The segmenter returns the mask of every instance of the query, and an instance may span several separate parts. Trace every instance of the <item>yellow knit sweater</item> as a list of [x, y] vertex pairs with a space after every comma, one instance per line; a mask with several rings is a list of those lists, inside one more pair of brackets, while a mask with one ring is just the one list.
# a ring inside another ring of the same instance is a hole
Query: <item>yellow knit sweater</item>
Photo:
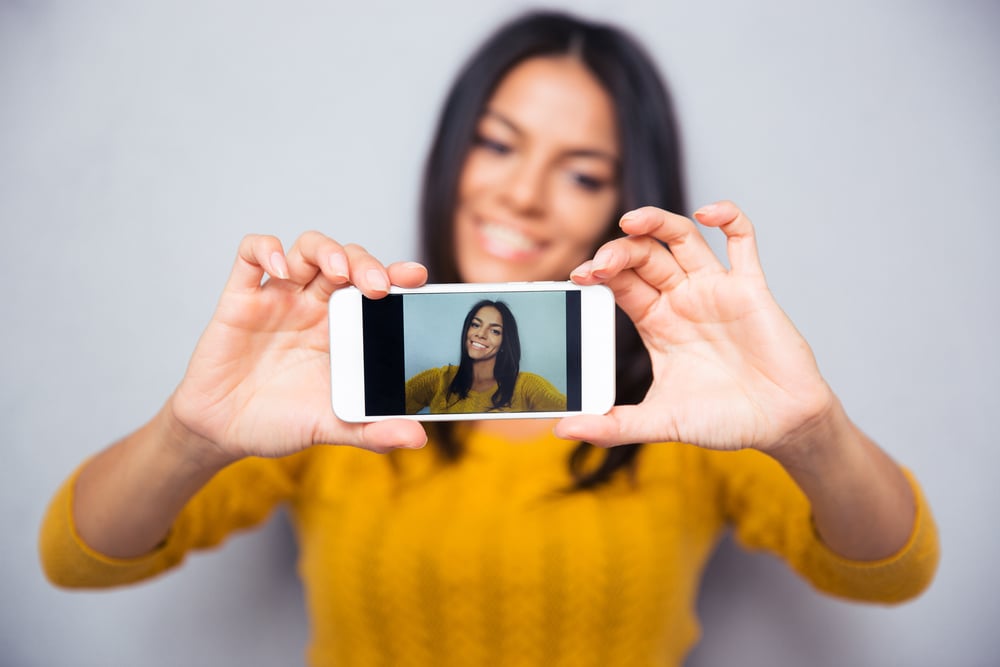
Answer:
[[[424, 371], [413, 376], [406, 384], [406, 414], [416, 414], [425, 407], [429, 407], [432, 414], [482, 413], [493, 411], [492, 396], [497, 386], [484, 391], [469, 390], [467, 397], [458, 401], [456, 394], [449, 395], [448, 390], [458, 371], [458, 366], [451, 365]], [[520, 372], [516, 379], [510, 406], [500, 410], [504, 412], [549, 411], [562, 411], [567, 409], [566, 396], [562, 394], [545, 378], [529, 372]]]
[[678, 666], [700, 635], [694, 606], [701, 573], [722, 531], [730, 523], [743, 546], [774, 551], [817, 588], [844, 597], [890, 603], [916, 595], [931, 581], [938, 557], [936, 529], [915, 483], [919, 506], [911, 540], [897, 555], [878, 562], [853, 562], [834, 555], [814, 535], [807, 500], [778, 465], [758, 452], [719, 453], [670, 442], [644, 446], [634, 480], [624, 473], [597, 491], [562, 493], [570, 483], [565, 461], [574, 444], [546, 436], [518, 443], [466, 432], [466, 453], [456, 464], [441, 464], [434, 448], [380, 455], [346, 447], [320, 446], [281, 460], [248, 459], [223, 470], [185, 506], [164, 546], [145, 557], [121, 561], [96, 553], [79, 539], [72, 521], [74, 476], [57, 493], [42, 526], [40, 547], [45, 572], [57, 585], [87, 587], [114, 586], [153, 576], [180, 562], [189, 550], [219, 544], [230, 532], [262, 522], [279, 502], [290, 503], [300, 545], [300, 567], [313, 632], [307, 656], [311, 665], [461, 666], [496, 665]]

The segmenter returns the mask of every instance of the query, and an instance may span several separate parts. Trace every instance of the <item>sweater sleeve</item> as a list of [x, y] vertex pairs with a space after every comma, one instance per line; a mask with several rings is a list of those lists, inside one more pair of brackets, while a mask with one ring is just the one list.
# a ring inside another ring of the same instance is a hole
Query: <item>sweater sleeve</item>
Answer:
[[405, 390], [406, 410], [407, 415], [417, 414], [424, 408], [430, 406], [432, 400], [442, 389], [444, 373], [444, 368], [432, 368], [416, 374], [406, 382]]
[[191, 498], [177, 517], [166, 540], [155, 550], [143, 556], [125, 559], [106, 556], [87, 545], [79, 535], [72, 515], [78, 469], [62, 485], [49, 505], [40, 529], [39, 548], [42, 567], [48, 579], [55, 585], [76, 588], [102, 588], [128, 584], [155, 576], [181, 563], [190, 550], [213, 547], [222, 542], [229, 533], [259, 524], [267, 518], [276, 505], [291, 498], [295, 488], [293, 472], [303, 453], [284, 459], [245, 459], [222, 470]]
[[562, 411], [567, 409], [567, 398], [551, 383], [547, 379], [533, 373], [524, 372], [519, 375], [518, 380], [521, 386], [521, 390], [524, 406], [530, 411]]
[[855, 561], [836, 554], [820, 539], [814, 527], [809, 500], [779, 464], [759, 451], [713, 452], [724, 475], [719, 491], [723, 494], [722, 506], [734, 528], [737, 541], [749, 550], [767, 550], [777, 554], [819, 590], [844, 598], [881, 603], [899, 603], [917, 596], [927, 588], [932, 580], [939, 560], [939, 548], [937, 530], [922, 490], [911, 473], [904, 470], [916, 500], [916, 515], [909, 539], [897, 553], [878, 561]]

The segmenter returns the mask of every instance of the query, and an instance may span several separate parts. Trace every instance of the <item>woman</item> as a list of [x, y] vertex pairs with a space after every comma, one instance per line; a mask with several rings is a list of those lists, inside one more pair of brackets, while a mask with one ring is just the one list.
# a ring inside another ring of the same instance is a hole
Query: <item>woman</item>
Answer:
[[420, 423], [401, 419], [361, 425], [338, 422], [329, 410], [326, 303], [331, 292], [349, 283], [377, 299], [393, 284], [412, 288], [426, 281], [425, 267], [411, 262], [385, 266], [363, 249], [308, 232], [287, 253], [273, 237], [244, 238], [229, 283], [177, 389], [152, 421], [81, 466], [55, 497], [42, 529], [41, 552], [50, 579], [71, 586], [110, 586], [150, 577], [178, 563], [190, 549], [217, 544], [234, 530], [261, 522], [278, 502], [290, 502], [300, 542], [300, 565], [313, 627], [311, 664], [506, 664], [679, 665], [699, 634], [693, 606], [699, 577], [721, 532], [730, 524], [743, 545], [774, 551], [819, 589], [857, 599], [894, 602], [919, 594], [933, 575], [937, 557], [936, 531], [917, 484], [853, 424], [820, 374], [808, 346], [774, 302], [760, 269], [751, 222], [729, 201], [700, 208], [693, 217], [726, 234], [729, 270], [712, 254], [693, 221], [667, 211], [683, 211], [677, 144], [666, 95], [647, 57], [620, 31], [556, 15], [528, 15], [504, 27], [473, 56], [449, 95], [428, 165], [422, 210], [426, 256], [433, 279], [475, 282], [559, 279], [608, 284], [627, 320], [619, 337], [619, 404], [607, 415], [574, 416], [554, 425], [540, 420], [471, 422], [431, 432], [433, 448], [379, 457], [365, 450], [421, 449], [428, 439]]
[[557, 411], [566, 409], [566, 397], [544, 378], [536, 374], [520, 371], [521, 348], [516, 320], [507, 304], [501, 301], [481, 300], [473, 306], [465, 316], [460, 343], [460, 363], [457, 368], [450, 365], [421, 372], [408, 381], [406, 387], [406, 414], [416, 414], [428, 406], [431, 413], [483, 413], [496, 411], [527, 412]]

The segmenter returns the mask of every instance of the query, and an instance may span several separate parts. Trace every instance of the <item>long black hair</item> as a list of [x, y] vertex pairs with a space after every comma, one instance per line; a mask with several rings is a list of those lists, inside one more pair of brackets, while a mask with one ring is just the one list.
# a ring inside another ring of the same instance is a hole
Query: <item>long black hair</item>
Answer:
[[502, 301], [494, 301], [485, 299], [476, 303], [468, 312], [465, 317], [462, 330], [459, 368], [448, 389], [448, 395], [456, 394], [458, 401], [466, 398], [474, 380], [473, 366], [474, 362], [468, 354], [466, 341], [472, 321], [482, 307], [491, 307], [497, 309], [501, 316], [503, 329], [501, 344], [495, 358], [494, 374], [498, 387], [491, 398], [492, 409], [498, 410], [511, 405], [515, 385], [519, 372], [521, 352], [517, 323], [508, 305]]
[[[447, 97], [425, 167], [420, 209], [423, 257], [433, 282], [460, 282], [454, 247], [454, 224], [459, 178], [476, 135], [476, 127], [490, 97], [504, 76], [522, 62], [533, 57], [562, 55], [577, 58], [598, 81], [611, 98], [617, 123], [620, 154], [618, 209], [608, 221], [604, 235], [595, 246], [622, 235], [616, 220], [626, 211], [647, 204], [678, 212], [687, 211], [681, 169], [681, 151], [671, 99], [650, 57], [628, 34], [613, 26], [588, 21], [563, 13], [542, 11], [525, 14], [500, 27], [472, 56], [459, 73]], [[648, 355], [632, 323], [620, 310], [617, 314], [617, 404], [640, 403], [653, 379]], [[639, 444], [609, 448], [597, 468], [586, 467], [591, 444], [583, 443], [572, 454], [568, 463], [579, 490], [607, 481], [615, 471], [632, 465], [639, 449]], [[452, 424], [438, 423], [431, 427], [437, 432], [437, 443], [447, 458], [456, 459], [462, 452]]]

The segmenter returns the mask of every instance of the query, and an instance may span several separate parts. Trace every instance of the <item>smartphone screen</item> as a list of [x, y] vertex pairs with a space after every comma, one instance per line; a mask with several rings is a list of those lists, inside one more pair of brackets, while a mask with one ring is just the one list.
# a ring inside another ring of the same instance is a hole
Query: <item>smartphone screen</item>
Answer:
[[[581, 293], [576, 290], [514, 292], [429, 292], [393, 294], [378, 300], [362, 298], [365, 415], [369, 417], [447, 413], [538, 412], [581, 411]], [[479, 359], [493, 359], [495, 383], [484, 383], [474, 370]]]

